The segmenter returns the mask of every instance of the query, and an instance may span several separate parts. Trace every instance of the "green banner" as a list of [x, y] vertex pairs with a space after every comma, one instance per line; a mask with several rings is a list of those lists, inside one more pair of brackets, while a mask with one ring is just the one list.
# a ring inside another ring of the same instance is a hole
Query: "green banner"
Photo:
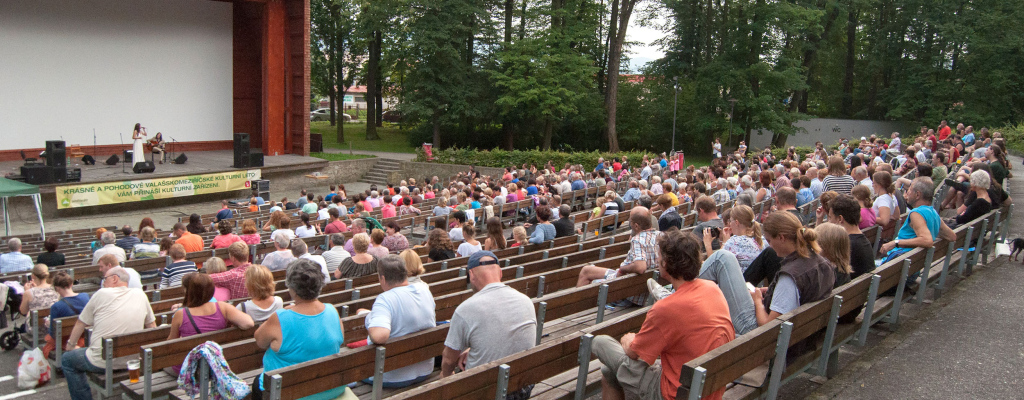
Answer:
[[250, 181], [261, 179], [261, 169], [160, 178], [63, 186], [56, 187], [56, 198], [59, 209], [63, 209], [182, 197], [213, 193], [235, 191], [250, 188]]

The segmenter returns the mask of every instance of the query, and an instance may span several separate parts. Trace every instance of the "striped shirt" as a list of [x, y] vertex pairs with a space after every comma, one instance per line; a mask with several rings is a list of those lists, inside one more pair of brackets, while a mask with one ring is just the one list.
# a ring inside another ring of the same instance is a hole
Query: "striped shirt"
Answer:
[[181, 281], [184, 275], [197, 271], [195, 263], [190, 261], [179, 261], [166, 266], [162, 271], [160, 275], [160, 288], [163, 289], [174, 287], [181, 286]]
[[837, 176], [833, 175], [828, 175], [823, 182], [824, 191], [834, 191], [839, 194], [850, 194], [856, 183], [852, 177], [848, 175]]

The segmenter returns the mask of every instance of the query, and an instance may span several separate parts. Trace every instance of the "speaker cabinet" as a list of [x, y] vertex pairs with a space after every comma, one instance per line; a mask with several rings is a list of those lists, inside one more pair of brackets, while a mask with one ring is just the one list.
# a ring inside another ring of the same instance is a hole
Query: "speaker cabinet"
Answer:
[[51, 170], [51, 174], [53, 178], [53, 183], [63, 183], [68, 181], [68, 167], [49, 167]]
[[174, 162], [172, 163], [179, 164], [184, 164], [186, 163], [188, 158], [187, 157], [184, 153], [182, 153], [172, 161]]
[[263, 192], [269, 192], [269, 187], [270, 181], [268, 180], [263, 179], [259, 180], [255, 180], [251, 181], [251, 186], [254, 191]]
[[264, 167], [264, 155], [261, 150], [252, 150], [249, 155], [250, 162], [249, 163], [249, 167]]
[[155, 171], [155, 166], [152, 161], [147, 161], [134, 164], [133, 169], [133, 173], [151, 173]]
[[111, 166], [116, 165], [119, 163], [120, 159], [117, 155], [112, 155], [106, 160], [105, 164]]
[[234, 133], [233, 137], [234, 161], [233, 168], [248, 168], [250, 165], [250, 137], [248, 133]]
[[66, 167], [66, 150], [64, 141], [46, 141], [46, 165], [54, 167]]
[[53, 169], [51, 167], [43, 165], [29, 165], [21, 167], [21, 174], [24, 178], [26, 183], [38, 185], [54, 183]]

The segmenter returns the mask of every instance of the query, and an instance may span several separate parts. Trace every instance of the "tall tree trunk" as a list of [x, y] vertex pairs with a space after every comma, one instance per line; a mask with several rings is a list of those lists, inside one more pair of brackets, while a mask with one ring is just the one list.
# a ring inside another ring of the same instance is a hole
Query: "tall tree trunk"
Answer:
[[618, 21], [619, 3], [620, 0], [612, 0], [609, 22], [608, 23], [608, 31], [607, 42], [605, 46], [607, 55], [605, 59], [606, 65], [605, 71], [608, 76], [605, 86], [605, 90], [604, 93], [606, 110], [608, 107], [610, 96], [609, 92], [610, 78], [610, 73], [609, 69], [611, 64], [612, 56], [612, 48], [614, 44], [616, 35]]
[[553, 123], [550, 118], [545, 120], [544, 125], [544, 135], [542, 149], [546, 151], [551, 149], [553, 129]]
[[[503, 45], [505, 52], [510, 50], [513, 35], [513, 28], [515, 7], [514, 6], [514, 0], [505, 0], [504, 7], [504, 38]], [[504, 149], [509, 150], [513, 149], [514, 136], [512, 127], [509, 116], [504, 116], [502, 119], [502, 128], [503, 138], [502, 145]]]
[[841, 106], [841, 115], [847, 118], [853, 118], [853, 94], [856, 44], [857, 12], [853, 5], [853, 0], [849, 0], [848, 10], [847, 41], [845, 73]]
[[[334, 74], [335, 80], [330, 89], [333, 93], [336, 87], [342, 90], [339, 97], [341, 106], [337, 108], [344, 113], [344, 91], [348, 88], [342, 89], [343, 85], [343, 62], [344, 50], [342, 37], [335, 31], [334, 38], [334, 46], [335, 52], [332, 58], [333, 62], [331, 64], [334, 69]], [[336, 137], [337, 144], [344, 143], [344, 118], [339, 115], [339, 119], [337, 124]], [[334, 104], [332, 104], [332, 111], [334, 108]]]
[[519, 39], [521, 42], [525, 37], [526, 29], [525, 24], [526, 26], [526, 18], [527, 12], [528, 0], [523, 0], [522, 5], [520, 16]]
[[383, 74], [381, 70], [380, 62], [382, 50], [382, 34], [379, 30], [376, 35], [376, 43], [375, 48], [377, 52], [377, 78], [375, 96], [376, 107], [375, 118], [376, 119], [375, 123], [377, 127], [383, 127], [383, 122], [382, 116], [383, 114], [383, 98], [382, 94], [383, 82]]
[[633, 9], [638, 0], [621, 0], [621, 9], [619, 10], [617, 31], [612, 43], [609, 53], [608, 83], [607, 104], [608, 115], [607, 132], [610, 152], [619, 152], [619, 147], [616, 127], [617, 97], [618, 81], [622, 47], [626, 36], [626, 32]]
[[366, 140], [378, 140], [379, 136], [376, 130], [377, 126], [376, 123], [377, 105], [376, 98], [379, 70], [380, 50], [378, 46], [378, 42], [379, 31], [372, 31], [372, 37], [369, 44], [369, 58], [367, 64], [367, 90], [364, 99], [367, 105], [366, 122]]
[[[598, 93], [605, 95], [606, 91], [605, 80], [607, 61], [607, 44], [606, 44], [601, 49], [597, 59], [598, 70], [597, 75], [597, 85]], [[605, 37], [604, 34], [604, 21], [606, 8], [605, 4], [605, 0], [600, 0], [600, 7], [598, 29], [598, 40], [600, 43], [607, 43]]]
[[[333, 126], [335, 125], [336, 117], [335, 111], [336, 107], [336, 93], [332, 83], [329, 88], [330, 114], [330, 125]], [[333, 75], [332, 73], [328, 75]], [[318, 106], [319, 108], [319, 103]]]
[[[833, 7], [827, 13], [822, 34], [812, 33], [807, 36], [804, 46], [806, 46], [802, 63], [802, 68], [804, 71], [806, 84], [810, 87], [813, 83], [815, 60], [821, 42], [831, 31], [833, 24], [838, 17], [838, 7]], [[790, 111], [793, 111], [793, 106], [798, 107], [799, 112], [804, 113], [808, 113], [809, 93], [809, 89], [803, 89], [794, 95], [794, 103], [790, 105]], [[830, 0], [826, 0], [821, 3], [821, 8], [827, 8]]]

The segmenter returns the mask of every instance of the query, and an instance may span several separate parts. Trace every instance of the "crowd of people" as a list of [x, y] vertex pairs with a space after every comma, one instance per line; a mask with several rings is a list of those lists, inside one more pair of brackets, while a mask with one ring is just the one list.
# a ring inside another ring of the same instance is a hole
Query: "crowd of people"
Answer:
[[[101, 338], [154, 326], [153, 312], [140, 288], [154, 280], [159, 288], [184, 287], [185, 296], [172, 317], [169, 340], [233, 326], [250, 330], [256, 323], [255, 342], [267, 351], [262, 362], [267, 371], [336, 353], [345, 346], [338, 310], [317, 300], [326, 281], [377, 275], [383, 292], [366, 313], [367, 344], [381, 344], [437, 325], [430, 287], [418, 278], [424, 268], [415, 247], [423, 246], [429, 262], [467, 256], [466, 275], [475, 294], [456, 308], [441, 357], [442, 377], [528, 349], [536, 343], [536, 320], [531, 299], [502, 283], [501, 264], [494, 251], [580, 234], [571, 216], [570, 191], [598, 187], [600, 196], [586, 212], [592, 219], [629, 211], [630, 248], [621, 264], [612, 270], [588, 264], [579, 271], [578, 287], [657, 269], [670, 286], [648, 280], [649, 295], [656, 302], [639, 332], [616, 338], [596, 337], [593, 352], [602, 362], [604, 398], [675, 398], [681, 365], [804, 304], [825, 298], [832, 290], [915, 247], [930, 247], [937, 238], [954, 239], [953, 229], [1011, 201], [1003, 186], [1011, 170], [1001, 134], [960, 126], [954, 131], [944, 123], [905, 141], [895, 132], [890, 138], [864, 137], [855, 145], [843, 140], [831, 150], [819, 143], [813, 152], [801, 156], [792, 148], [779, 160], [769, 152], [747, 154], [745, 146], [715, 159], [710, 167], [681, 167], [665, 155], [637, 160], [600, 158], [593, 171], [580, 165], [508, 167], [501, 176], [484, 176], [472, 168], [443, 185], [437, 177], [349, 194], [341, 184], [322, 197], [303, 191], [297, 201], [270, 202], [271, 214], [263, 227], [248, 219], [236, 225], [226, 201], [214, 219], [205, 224], [199, 214], [173, 226], [169, 236], [158, 237], [151, 219], [144, 219], [137, 230], [125, 224], [119, 239], [113, 231], [98, 230], [92, 261], [101, 268], [100, 289], [91, 294], [73, 292], [70, 276], [60, 271], [50, 278], [48, 268], [64, 264], [55, 241], [48, 241], [35, 263], [21, 252], [21, 241], [10, 238], [7, 253], [0, 256], [0, 271], [32, 270], [21, 311], [50, 306], [52, 316], [80, 315], [68, 342], [57, 344], [47, 335], [47, 353], [58, 345], [67, 347], [62, 362], [73, 399], [90, 398], [84, 373], [102, 371]], [[405, 387], [427, 380], [434, 367], [432, 358], [385, 374], [384, 387]], [[392, 216], [429, 214], [433, 223], [422, 244], [413, 244]], [[170, 256], [171, 264], [145, 276], [120, 264], [125, 260]], [[194, 263], [186, 255], [209, 248], [227, 248], [228, 257]], [[292, 305], [275, 296], [274, 271], [284, 270]], [[275, 251], [253, 260], [248, 246], [263, 241], [261, 233], [268, 233]], [[883, 242], [877, 255], [861, 230], [879, 226]], [[697, 220], [690, 232], [676, 206], [691, 202]], [[310, 248], [302, 238], [327, 234], [325, 248]], [[617, 306], [644, 306], [648, 295], [618, 301]], [[533, 207], [511, 210], [495, 206], [530, 199]], [[91, 327], [94, 333], [88, 348], [81, 348], [81, 332]], [[523, 225], [509, 226], [504, 217], [523, 212]], [[508, 394], [508, 398], [529, 398], [532, 385]], [[253, 383], [256, 399], [266, 383], [262, 374]], [[209, 230], [218, 232], [207, 247], [201, 235]], [[774, 198], [771, 209], [755, 209], [756, 204]], [[721, 214], [718, 205], [730, 201], [736, 204]], [[340, 387], [324, 395], [340, 395], [348, 388]], [[799, 209], [817, 200], [816, 210]], [[254, 198], [250, 206], [259, 209], [261, 199]], [[295, 214], [302, 223], [292, 229]]]

